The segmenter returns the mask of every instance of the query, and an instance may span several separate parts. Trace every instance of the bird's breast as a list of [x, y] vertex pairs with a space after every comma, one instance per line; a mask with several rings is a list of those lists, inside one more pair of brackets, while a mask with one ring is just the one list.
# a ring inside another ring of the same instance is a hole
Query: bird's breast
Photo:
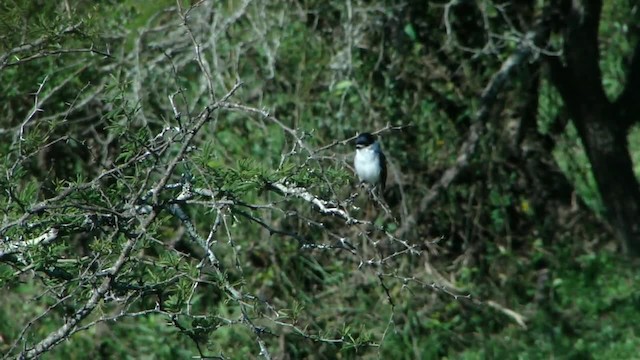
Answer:
[[367, 149], [356, 150], [356, 154], [354, 160], [354, 164], [356, 172], [360, 180], [368, 183], [375, 184], [379, 181], [381, 170], [379, 162], [379, 156], [375, 152]]

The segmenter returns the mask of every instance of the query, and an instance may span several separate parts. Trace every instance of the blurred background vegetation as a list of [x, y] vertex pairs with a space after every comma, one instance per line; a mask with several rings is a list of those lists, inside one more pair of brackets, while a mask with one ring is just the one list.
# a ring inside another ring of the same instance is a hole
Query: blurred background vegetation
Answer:
[[[81, 280], [107, 268], [118, 255], [127, 234], [110, 237], [105, 226], [87, 229], [86, 219], [107, 209], [124, 212], [132, 189], [146, 189], [163, 157], [125, 168], [114, 177], [78, 191], [45, 212], [33, 213], [29, 206], [57, 196], [65, 187], [85, 183], [149, 150], [156, 135], [185, 125], [243, 81], [229, 101], [255, 109], [216, 112], [200, 131], [170, 179], [213, 190], [232, 205], [224, 210], [196, 202], [183, 207], [204, 238], [223, 213], [215, 250], [226, 278], [200, 262], [205, 252], [188, 240], [189, 228], [165, 211], [132, 252], [130, 263], [118, 279], [127, 288], [114, 288], [79, 326], [88, 326], [48, 351], [44, 358], [186, 358], [205, 355], [232, 359], [265, 356], [256, 339], [263, 339], [272, 358], [495, 359], [637, 359], [640, 324], [637, 262], [625, 254], [612, 226], [576, 126], [549, 74], [545, 59], [562, 57], [562, 29], [550, 29], [543, 44], [511, 74], [483, 121], [477, 115], [484, 105], [483, 91], [507, 59], [521, 48], [526, 33], [535, 30], [549, 10], [560, 28], [569, 2], [515, 1], [272, 1], [68, 0], [59, 2], [6, 0], [0, 3], [0, 170], [3, 243], [33, 238], [50, 227], [60, 228], [60, 238], [50, 245], [31, 248], [21, 256], [0, 256], [0, 355], [16, 356], [59, 328], [83, 306], [96, 285]], [[344, 202], [355, 189], [351, 164], [354, 145], [346, 140], [360, 132], [378, 130], [390, 167], [386, 198], [393, 217], [360, 195], [350, 214], [376, 223], [374, 230], [322, 214], [307, 202], [290, 200], [267, 186], [284, 178], [327, 201]], [[637, 1], [603, 1], [598, 31], [603, 88], [610, 98], [623, 92], [639, 29]], [[627, 138], [636, 176], [640, 173], [640, 130], [632, 127]], [[458, 161], [462, 151], [470, 160], [444, 188], [433, 187]], [[466, 154], [463, 149], [476, 122], [484, 121], [475, 147]], [[227, 282], [241, 289], [246, 298], [236, 303], [222, 284]], [[177, 155], [179, 141], [169, 142], [163, 155]], [[329, 246], [346, 238], [357, 250]], [[153, 291], [135, 289], [146, 284], [159, 284]]]

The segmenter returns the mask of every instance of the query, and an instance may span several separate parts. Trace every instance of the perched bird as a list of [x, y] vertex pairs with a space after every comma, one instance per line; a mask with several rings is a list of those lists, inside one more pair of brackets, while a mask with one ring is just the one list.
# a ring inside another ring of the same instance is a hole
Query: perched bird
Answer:
[[356, 147], [356, 152], [354, 160], [354, 164], [357, 176], [361, 182], [367, 183], [379, 190], [378, 194], [382, 196], [385, 188], [387, 175], [386, 158], [382, 151], [379, 143], [374, 135], [370, 133], [362, 133], [355, 139]]

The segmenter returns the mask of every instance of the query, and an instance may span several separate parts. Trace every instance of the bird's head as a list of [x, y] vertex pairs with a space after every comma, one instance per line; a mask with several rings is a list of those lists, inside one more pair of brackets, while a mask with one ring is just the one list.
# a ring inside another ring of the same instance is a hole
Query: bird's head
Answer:
[[356, 149], [362, 149], [368, 147], [377, 141], [375, 135], [371, 134], [372, 133], [364, 132], [366, 133], [362, 133], [355, 139]]

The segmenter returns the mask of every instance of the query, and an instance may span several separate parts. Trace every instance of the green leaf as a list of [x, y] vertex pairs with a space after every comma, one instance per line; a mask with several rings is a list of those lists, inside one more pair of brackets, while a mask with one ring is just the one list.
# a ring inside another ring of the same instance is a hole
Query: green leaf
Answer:
[[411, 23], [407, 23], [409, 24], [405, 25], [404, 30], [405, 34], [413, 41], [415, 42], [417, 38], [417, 35], [413, 26]]
[[210, 168], [215, 169], [219, 169], [223, 167], [224, 167], [224, 165], [221, 161], [217, 160], [211, 160], [206, 163], [206, 165]]
[[349, 88], [353, 85], [353, 82], [349, 80], [342, 80], [344, 81], [340, 81], [338, 84], [337, 83], [334, 89], [336, 92], [343, 91]]

